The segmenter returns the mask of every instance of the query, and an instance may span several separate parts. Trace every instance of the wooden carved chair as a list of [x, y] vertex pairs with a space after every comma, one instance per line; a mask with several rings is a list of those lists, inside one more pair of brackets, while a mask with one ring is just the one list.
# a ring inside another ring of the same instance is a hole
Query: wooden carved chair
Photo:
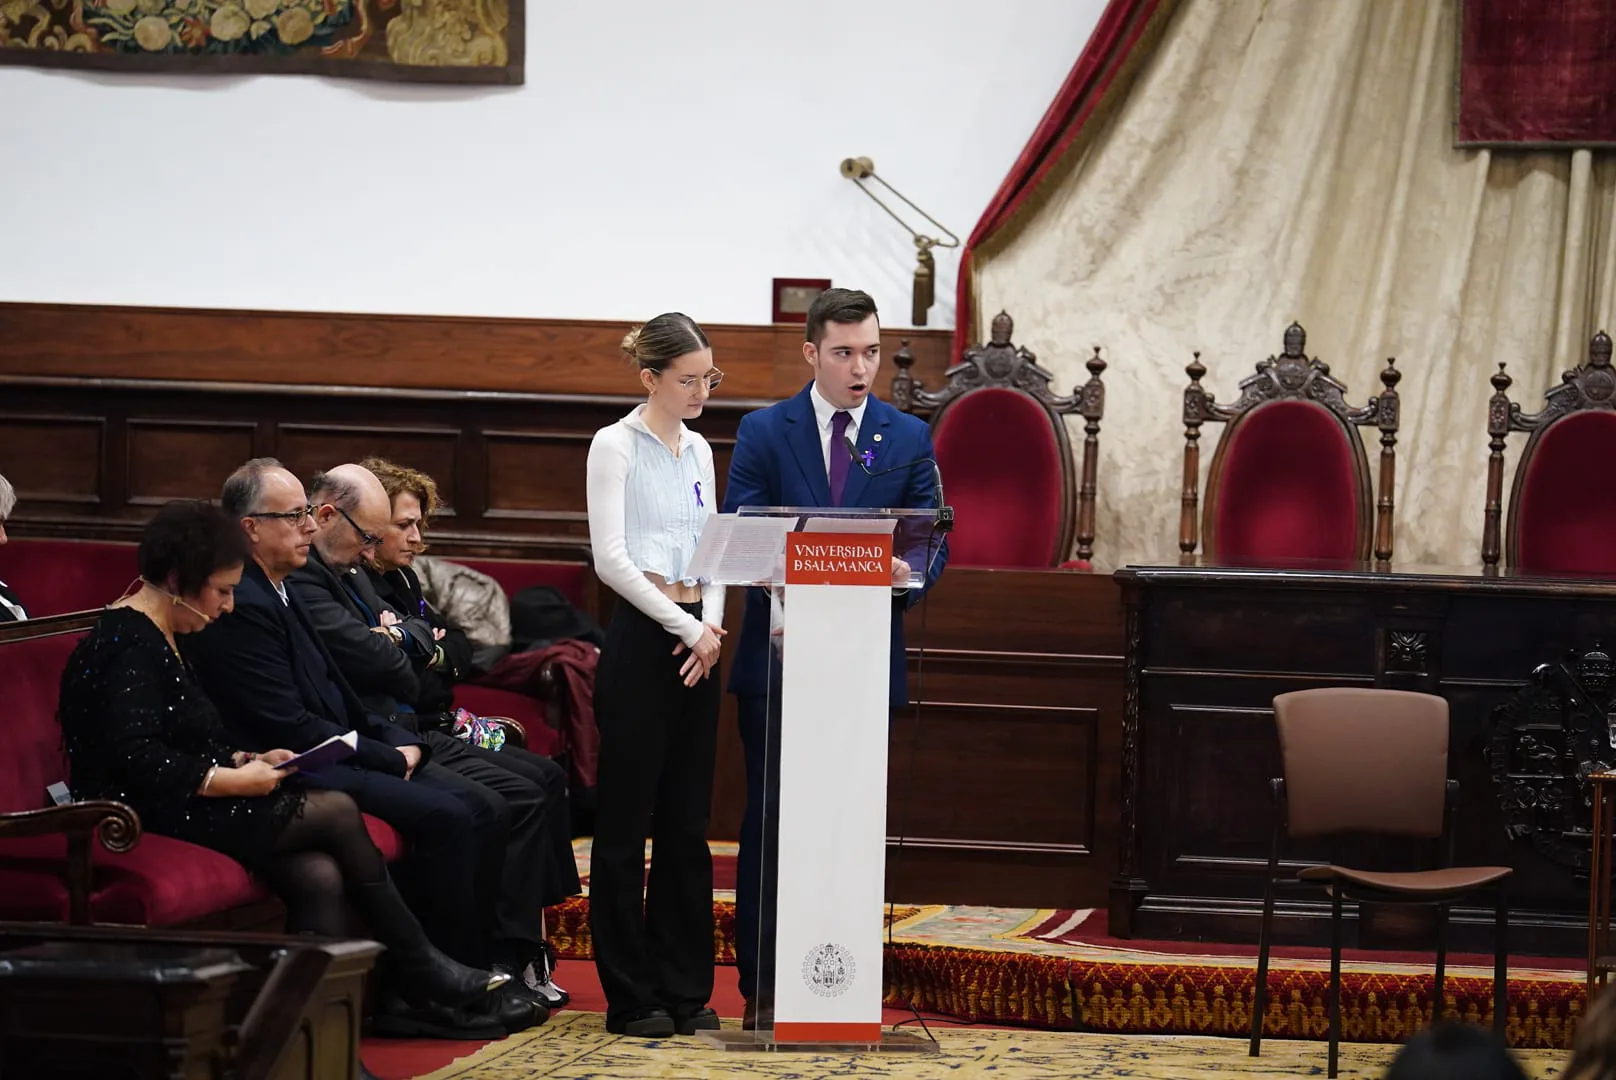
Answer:
[[1611, 338], [1601, 330], [1591, 339], [1587, 362], [1562, 374], [1562, 383], [1546, 392], [1543, 410], [1527, 416], [1507, 395], [1512, 381], [1501, 364], [1490, 380], [1496, 391], [1490, 401], [1488, 424], [1490, 443], [1482, 553], [1484, 566], [1493, 567], [1499, 562], [1503, 453], [1509, 432], [1529, 432], [1512, 484], [1504, 552], [1509, 566], [1532, 571], [1616, 575], [1616, 493], [1606, 484], [1590, 480], [1590, 473], [1616, 456], [1616, 373], [1611, 364]]
[[[1051, 393], [1052, 374], [1039, 366], [1030, 350], [1012, 344], [1013, 319], [1003, 311], [993, 319], [990, 343], [966, 348], [960, 362], [946, 371], [946, 386], [930, 392], [909, 372], [915, 360], [906, 343], [896, 355], [891, 400], [901, 410], [931, 417], [935, 454], [958, 520], [950, 539], [950, 562], [957, 566], [1089, 569], [1093, 553], [1098, 436], [1104, 409], [1103, 362], [1097, 346], [1086, 365], [1091, 378], [1066, 397]], [[1079, 415], [1086, 421], [1080, 484], [1077, 479], [1065, 422], [1065, 415]]]
[[[1345, 402], [1346, 386], [1331, 376], [1328, 364], [1305, 355], [1306, 330], [1294, 322], [1284, 333], [1282, 354], [1257, 363], [1256, 373], [1240, 382], [1237, 402], [1218, 405], [1200, 383], [1206, 371], [1198, 352], [1186, 370], [1191, 380], [1183, 395], [1185, 441], [1179, 546], [1186, 557], [1193, 555], [1204, 532], [1206, 553], [1217, 560], [1310, 559], [1350, 561], [1391, 560], [1396, 437], [1399, 424], [1398, 371], [1392, 358], [1380, 375], [1384, 390], [1359, 408]], [[1210, 465], [1205, 514], [1198, 520], [1199, 441], [1201, 424], [1212, 420], [1226, 424]], [[1372, 505], [1370, 470], [1358, 426], [1379, 428], [1381, 446], [1378, 503]]]

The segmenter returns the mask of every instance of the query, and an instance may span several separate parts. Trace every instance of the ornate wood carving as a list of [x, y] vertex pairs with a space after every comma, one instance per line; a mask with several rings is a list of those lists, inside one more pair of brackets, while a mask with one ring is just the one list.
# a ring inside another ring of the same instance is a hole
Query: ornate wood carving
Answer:
[[1543, 409], [1535, 414], [1524, 414], [1519, 403], [1511, 401], [1507, 393], [1513, 382], [1503, 362], [1489, 380], [1495, 391], [1490, 400], [1488, 414], [1489, 453], [1482, 552], [1483, 565], [1496, 566], [1500, 558], [1500, 527], [1504, 457], [1509, 432], [1528, 432], [1530, 437], [1517, 465], [1511, 496], [1508, 527], [1508, 556], [1511, 566], [1516, 562], [1517, 517], [1521, 488], [1531, 457], [1545, 431], [1558, 420], [1582, 411], [1616, 411], [1616, 369], [1612, 369], [1612, 344], [1610, 336], [1602, 330], [1592, 335], [1586, 363], [1562, 373], [1561, 384], [1546, 391]]
[[[965, 348], [960, 362], [945, 370], [945, 384], [933, 392], [911, 370], [915, 361], [906, 338], [895, 357], [891, 393], [892, 403], [903, 411], [930, 416], [935, 429], [949, 405], [975, 390], [992, 387], [1015, 389], [1035, 399], [1049, 416], [1060, 447], [1064, 488], [1060, 552], [1071, 553], [1075, 533], [1076, 559], [1091, 560], [1093, 553], [1098, 439], [1106, 399], [1102, 377], [1107, 366], [1097, 345], [1085, 365], [1091, 377], [1066, 396], [1052, 392], [1053, 374], [1041, 367], [1031, 350], [1012, 343], [1013, 317], [1002, 311], [992, 319], [990, 342]], [[1074, 477], [1072, 457], [1066, 426], [1061, 418], [1068, 415], [1083, 417], [1085, 433], [1079, 479]]]
[[1616, 765], [1616, 663], [1598, 642], [1591, 650], [1537, 666], [1526, 686], [1491, 714], [1485, 754], [1509, 834], [1559, 863], [1581, 872], [1589, 867], [1593, 791], [1588, 776]]
[[[1379, 429], [1381, 446], [1378, 492], [1372, 535], [1366, 520], [1363, 545], [1365, 557], [1371, 548], [1377, 561], [1388, 564], [1392, 555], [1396, 440], [1400, 418], [1400, 405], [1396, 387], [1402, 377], [1391, 357], [1379, 377], [1384, 389], [1359, 408], [1346, 403], [1346, 386], [1331, 375], [1328, 363], [1305, 355], [1306, 331], [1294, 321], [1284, 332], [1282, 353], [1257, 363], [1255, 373], [1240, 382], [1238, 399], [1229, 405], [1218, 404], [1200, 383], [1207, 371], [1197, 351], [1185, 369], [1191, 380], [1184, 393], [1183, 414], [1186, 441], [1181, 499], [1180, 550], [1186, 556], [1193, 555], [1200, 543], [1199, 496], [1199, 441], [1201, 424], [1208, 422], [1232, 423], [1263, 404], [1281, 400], [1310, 401], [1323, 406], [1340, 419], [1350, 434], [1355, 427], [1373, 427]], [[1353, 434], [1353, 445], [1368, 469], [1361, 442]]]
[[1385, 671], [1389, 673], [1408, 673], [1426, 675], [1429, 649], [1429, 635], [1426, 631], [1404, 630], [1388, 630], [1386, 634]]

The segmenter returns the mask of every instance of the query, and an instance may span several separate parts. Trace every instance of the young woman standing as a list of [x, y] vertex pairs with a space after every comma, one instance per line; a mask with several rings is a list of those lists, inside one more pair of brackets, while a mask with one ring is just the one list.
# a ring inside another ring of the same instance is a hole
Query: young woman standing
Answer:
[[[608, 1004], [607, 1028], [614, 1033], [653, 1038], [719, 1027], [718, 1017], [707, 1005], [713, 985], [712, 865], [706, 837], [710, 813], [720, 685], [714, 674], [719, 655], [725, 589], [690, 578], [687, 571], [702, 526], [717, 505], [712, 448], [684, 422], [698, 417], [721, 376], [703, 330], [685, 314], [667, 312], [628, 334], [622, 345], [649, 397], [625, 417], [595, 434], [587, 464], [588, 517], [596, 573], [619, 597], [597, 667], [594, 707], [600, 735], [595, 833], [591, 859], [590, 917], [595, 959]], [[642, 902], [646, 837], [653, 840], [652, 866]]]

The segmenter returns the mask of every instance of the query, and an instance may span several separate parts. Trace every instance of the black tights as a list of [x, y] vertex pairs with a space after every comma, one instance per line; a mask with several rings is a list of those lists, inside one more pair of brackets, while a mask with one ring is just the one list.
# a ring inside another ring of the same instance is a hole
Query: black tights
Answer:
[[275, 854], [264, 869], [268, 882], [287, 907], [287, 932], [339, 937], [346, 935], [346, 886], [378, 883], [387, 877], [386, 861], [369, 836], [356, 803], [347, 793], [333, 790], [309, 790], [302, 812], [288, 823], [278, 839]]

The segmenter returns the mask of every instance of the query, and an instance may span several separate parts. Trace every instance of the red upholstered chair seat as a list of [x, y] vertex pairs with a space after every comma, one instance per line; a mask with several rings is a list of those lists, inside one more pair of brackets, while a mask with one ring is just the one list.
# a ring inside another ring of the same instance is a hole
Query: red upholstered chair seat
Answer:
[[1537, 440], [1519, 484], [1516, 514], [1516, 566], [1527, 571], [1616, 575], [1616, 492], [1609, 484], [1589, 481], [1589, 469], [1610, 461], [1616, 453], [1616, 414], [1604, 411], [1586, 411], [1570, 414], [1545, 429]]
[[1209, 497], [1214, 520], [1210, 535], [1213, 558], [1233, 561], [1280, 559], [1352, 560], [1359, 557], [1360, 478], [1357, 452], [1343, 424], [1326, 408], [1311, 401], [1283, 400], [1262, 404], [1238, 420], [1227, 433], [1217, 453], [1221, 459]]
[[0, 549], [0, 578], [16, 592], [31, 618], [99, 608], [114, 601], [137, 575], [137, 545], [110, 542], [14, 538]]
[[[96, 922], [168, 927], [184, 925], [230, 909], [266, 899], [270, 891], [234, 859], [206, 848], [163, 836], [144, 833], [132, 851], [114, 854], [92, 842], [91, 919]], [[68, 895], [61, 869], [66, 861], [66, 841], [61, 836], [0, 840], [0, 920], [39, 921], [67, 921]], [[372, 839], [390, 863], [402, 853], [402, 840], [390, 825], [366, 814], [365, 822]]]
[[1066, 552], [1057, 552], [1065, 513], [1062, 450], [1047, 411], [1030, 396], [1008, 388], [990, 387], [968, 392], [944, 408], [934, 433], [935, 454], [946, 480], [946, 494], [956, 513], [956, 526], [949, 539], [951, 565], [1004, 568], [1047, 568]]

